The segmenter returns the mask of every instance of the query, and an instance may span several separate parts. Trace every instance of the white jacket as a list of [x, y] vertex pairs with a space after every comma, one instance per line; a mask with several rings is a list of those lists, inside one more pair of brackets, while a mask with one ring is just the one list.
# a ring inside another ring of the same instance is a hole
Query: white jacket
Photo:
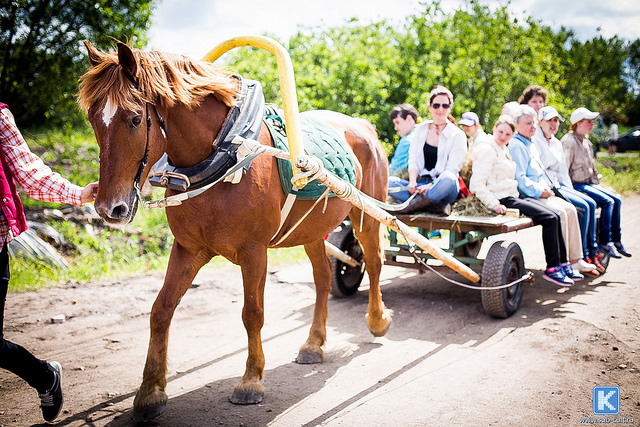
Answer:
[[438, 138], [437, 162], [432, 170], [426, 170], [425, 165], [423, 149], [429, 129], [429, 127], [432, 121], [427, 121], [416, 126], [413, 131], [409, 136], [411, 143], [409, 150], [408, 167], [409, 170], [417, 170], [419, 176], [424, 175], [430, 175], [432, 179], [435, 179], [445, 171], [450, 171], [457, 177], [463, 163], [467, 150], [467, 141], [466, 136], [463, 131], [450, 122], [445, 126]]
[[516, 165], [511, 158], [507, 147], [501, 148], [492, 138], [491, 140], [479, 145], [475, 151], [472, 167], [472, 174], [470, 180], [469, 190], [491, 210], [500, 204], [499, 200], [506, 197], [518, 197], [519, 195], [517, 182], [515, 178]]
[[545, 169], [546, 175], [556, 187], [563, 186], [573, 188], [569, 174], [562, 143], [554, 136], [547, 140], [541, 128], [537, 127], [536, 131], [531, 140], [540, 154], [540, 160]]

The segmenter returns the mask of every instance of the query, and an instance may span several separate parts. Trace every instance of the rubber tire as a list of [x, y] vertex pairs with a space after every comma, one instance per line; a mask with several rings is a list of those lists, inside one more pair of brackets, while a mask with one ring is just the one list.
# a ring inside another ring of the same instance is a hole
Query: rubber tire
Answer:
[[[333, 257], [329, 256], [331, 263], [331, 294], [337, 297], [347, 297], [356, 293], [364, 276], [364, 267], [352, 267]], [[341, 230], [335, 231], [330, 234], [327, 240], [344, 252], [353, 258], [362, 263], [364, 258], [363, 250], [354, 233], [352, 228], [343, 225]]]
[[[489, 287], [502, 285], [518, 279], [524, 275], [524, 259], [520, 246], [514, 242], [496, 241], [491, 247], [483, 264], [481, 285]], [[497, 318], [507, 318], [517, 311], [521, 303], [523, 291], [523, 281], [513, 286], [501, 289], [481, 291], [482, 304], [485, 311], [489, 316]]]
[[[605, 273], [608, 267], [610, 262], [611, 257], [607, 254], [605, 253], [601, 253], [602, 254], [602, 258], [600, 258], [600, 262], [605, 269]], [[604, 273], [600, 273], [603, 274], [605, 274]], [[600, 255], [600, 252], [598, 252], [599, 253]]]

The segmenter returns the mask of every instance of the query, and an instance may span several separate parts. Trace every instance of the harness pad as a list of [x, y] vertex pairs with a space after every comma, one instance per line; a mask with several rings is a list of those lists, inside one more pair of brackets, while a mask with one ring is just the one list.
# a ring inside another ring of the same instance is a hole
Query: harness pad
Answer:
[[[302, 133], [304, 150], [306, 154], [319, 158], [322, 162], [325, 169], [340, 178], [354, 185], [356, 184], [356, 174], [351, 152], [347, 147], [347, 143], [344, 137], [328, 124], [302, 114], [299, 116]], [[326, 190], [326, 186], [315, 180], [311, 181], [302, 189], [295, 188], [291, 181], [293, 176], [290, 160], [277, 158], [277, 162], [282, 189], [285, 194], [294, 193], [298, 199], [311, 200], [318, 199]], [[270, 133], [276, 148], [289, 152], [288, 140], [285, 131], [283, 114], [271, 106], [267, 106], [264, 121]], [[330, 192], [329, 197], [335, 197], [334, 193]]]

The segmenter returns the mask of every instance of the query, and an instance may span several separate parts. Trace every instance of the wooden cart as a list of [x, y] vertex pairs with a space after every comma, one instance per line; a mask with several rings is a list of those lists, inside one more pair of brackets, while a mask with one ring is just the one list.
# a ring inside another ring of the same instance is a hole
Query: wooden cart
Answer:
[[[423, 214], [397, 215], [398, 220], [417, 229], [419, 233], [428, 238], [434, 230], [449, 230], [448, 244], [443, 249], [465, 264], [482, 268], [480, 286], [492, 288], [513, 282], [526, 275], [522, 251], [517, 243], [506, 240], [500, 240], [493, 243], [484, 260], [478, 258], [483, 241], [490, 236], [509, 233], [534, 226], [530, 218], [517, 218], [505, 216], [479, 217], [439, 216]], [[328, 237], [329, 242], [357, 261], [357, 264], [332, 257], [332, 294], [341, 297], [352, 295], [357, 291], [364, 275], [364, 269], [362, 265], [362, 251], [349, 222], [347, 220]], [[524, 280], [514, 285], [498, 289], [481, 290], [483, 308], [491, 317], [506, 318], [517, 312], [522, 298]], [[389, 230], [389, 245], [385, 250], [386, 264], [427, 270], [425, 263], [433, 257], [421, 249], [408, 244], [397, 231]]]

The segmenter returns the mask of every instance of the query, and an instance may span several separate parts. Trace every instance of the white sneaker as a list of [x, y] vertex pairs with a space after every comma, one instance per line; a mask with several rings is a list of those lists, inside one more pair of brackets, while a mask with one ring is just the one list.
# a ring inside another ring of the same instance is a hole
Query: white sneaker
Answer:
[[581, 272], [589, 272], [597, 268], [594, 264], [588, 263], [583, 259], [581, 259], [575, 263], [572, 264], [572, 267], [576, 270], [577, 270]]

